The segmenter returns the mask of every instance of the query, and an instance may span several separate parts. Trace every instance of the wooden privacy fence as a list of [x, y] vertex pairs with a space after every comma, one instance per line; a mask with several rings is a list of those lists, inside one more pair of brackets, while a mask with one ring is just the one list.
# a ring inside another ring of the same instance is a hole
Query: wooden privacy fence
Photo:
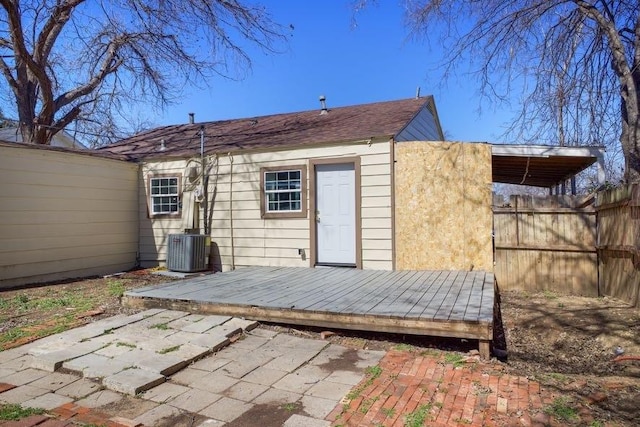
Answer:
[[636, 184], [599, 193], [595, 208], [598, 213], [598, 235], [599, 269], [601, 288], [603, 294], [617, 298], [636, 306], [640, 308], [640, 185]]
[[547, 290], [567, 294], [591, 296], [598, 296], [598, 265], [596, 245], [596, 211], [583, 197], [565, 196], [551, 196], [541, 197], [514, 195], [505, 203], [501, 195], [494, 195], [493, 208], [494, 234], [495, 275], [498, 286], [503, 290], [517, 289], [534, 292]]

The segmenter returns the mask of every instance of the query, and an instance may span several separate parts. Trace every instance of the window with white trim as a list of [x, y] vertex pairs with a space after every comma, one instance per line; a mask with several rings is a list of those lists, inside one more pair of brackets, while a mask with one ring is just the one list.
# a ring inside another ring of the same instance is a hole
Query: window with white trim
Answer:
[[179, 177], [152, 177], [150, 180], [150, 199], [151, 215], [167, 215], [178, 214], [180, 210], [179, 183]]
[[302, 170], [296, 170], [264, 171], [265, 213], [288, 212], [302, 212]]

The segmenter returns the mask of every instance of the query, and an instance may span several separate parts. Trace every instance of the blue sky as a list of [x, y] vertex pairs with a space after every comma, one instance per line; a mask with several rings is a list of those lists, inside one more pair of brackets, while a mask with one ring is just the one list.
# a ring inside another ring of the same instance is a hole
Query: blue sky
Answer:
[[256, 116], [319, 108], [318, 95], [326, 95], [328, 108], [334, 107], [414, 97], [419, 86], [423, 95], [434, 94], [442, 126], [449, 140], [498, 142], [510, 114], [487, 105], [480, 106], [477, 83], [464, 67], [444, 84], [441, 67], [437, 67], [442, 55], [437, 44], [411, 38], [403, 21], [403, 11], [399, 1], [381, 1], [357, 14], [357, 27], [353, 25], [353, 11], [348, 0], [335, 0], [320, 2], [289, 0], [264, 0], [276, 21], [286, 26], [294, 25], [285, 53], [269, 55], [257, 51], [252, 54], [253, 68], [244, 79], [236, 81], [219, 77], [208, 82], [209, 87], [188, 87], [184, 89], [184, 97], [151, 120], [157, 125], [184, 123], [188, 121], [188, 112], [195, 112], [196, 122]]

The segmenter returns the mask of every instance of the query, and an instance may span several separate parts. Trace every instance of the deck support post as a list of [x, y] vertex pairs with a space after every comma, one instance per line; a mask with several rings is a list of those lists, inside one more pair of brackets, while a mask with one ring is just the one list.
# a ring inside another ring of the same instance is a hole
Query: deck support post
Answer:
[[482, 360], [489, 360], [490, 358], [490, 345], [491, 341], [487, 340], [479, 340], [479, 350], [480, 356]]

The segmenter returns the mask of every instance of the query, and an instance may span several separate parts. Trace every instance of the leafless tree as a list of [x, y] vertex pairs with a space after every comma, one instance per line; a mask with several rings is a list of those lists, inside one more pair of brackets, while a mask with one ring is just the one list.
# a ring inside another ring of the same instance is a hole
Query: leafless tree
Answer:
[[[443, 61], [448, 74], [462, 63], [469, 61], [480, 80], [483, 100], [509, 102], [518, 91], [521, 108], [510, 133], [524, 142], [554, 142], [569, 145], [609, 145], [610, 141], [620, 148], [625, 161], [625, 181], [640, 182], [640, 1], [633, 0], [405, 0], [407, 22], [413, 33], [443, 42], [449, 55]], [[354, 2], [356, 11], [376, 0], [358, 0]]]
[[251, 66], [249, 50], [256, 47], [269, 52], [276, 51], [284, 38], [282, 28], [274, 22], [263, 7], [240, 0], [0, 0], [0, 70], [4, 78], [0, 87], [11, 100], [24, 141], [48, 145], [55, 134], [74, 122], [96, 134], [102, 134], [106, 127], [115, 131], [103, 135], [117, 137], [117, 114], [131, 102], [148, 103], [162, 107], [172, 100], [186, 83], [202, 82], [206, 77], [215, 74], [231, 77]]

